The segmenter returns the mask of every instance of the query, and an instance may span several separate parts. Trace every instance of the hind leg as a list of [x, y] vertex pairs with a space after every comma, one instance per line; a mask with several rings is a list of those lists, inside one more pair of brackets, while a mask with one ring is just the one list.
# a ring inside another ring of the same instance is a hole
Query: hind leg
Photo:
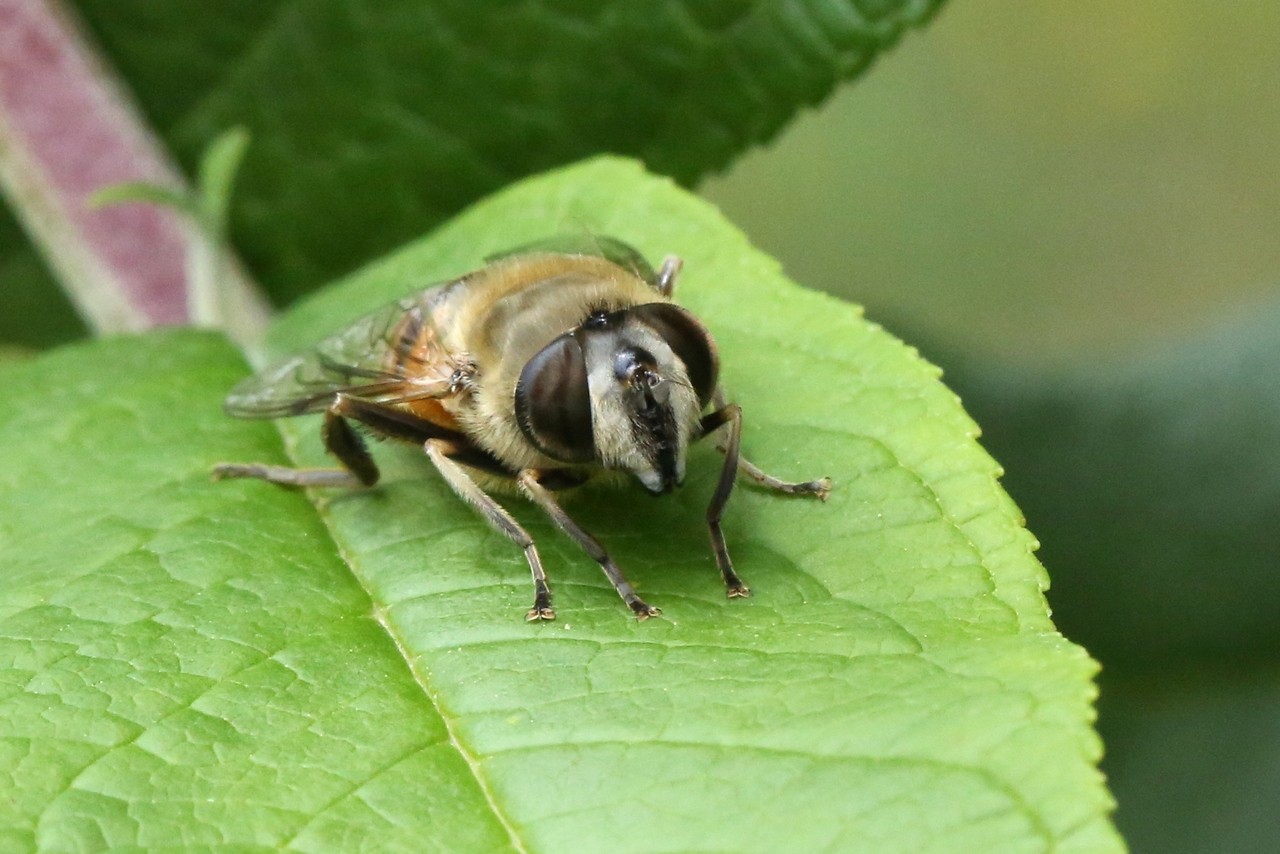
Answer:
[[322, 437], [326, 450], [335, 456], [344, 467], [339, 469], [301, 469], [274, 465], [251, 463], [247, 464], [223, 463], [215, 465], [212, 472], [214, 479], [235, 478], [254, 478], [293, 487], [332, 487], [349, 488], [374, 486], [379, 478], [379, 472], [363, 441], [342, 414], [344, 398], [340, 397], [325, 413], [322, 429]]

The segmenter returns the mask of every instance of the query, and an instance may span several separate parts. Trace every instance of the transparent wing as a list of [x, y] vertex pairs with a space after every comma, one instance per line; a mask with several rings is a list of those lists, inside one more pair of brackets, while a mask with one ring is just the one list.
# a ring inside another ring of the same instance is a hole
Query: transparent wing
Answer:
[[582, 234], [578, 235], [559, 235], [515, 248], [486, 258], [486, 263], [518, 255], [545, 252], [573, 255], [585, 255], [603, 258], [629, 271], [652, 286], [657, 286], [657, 276], [653, 268], [640, 252], [628, 244], [618, 239], [601, 235]]
[[431, 308], [449, 285], [443, 285], [396, 301], [363, 318], [315, 346], [312, 350], [285, 359], [240, 382], [228, 395], [223, 406], [228, 415], [245, 418], [274, 418], [324, 411], [339, 393], [383, 403], [395, 403], [449, 394], [454, 361], [439, 342], [431, 322]]

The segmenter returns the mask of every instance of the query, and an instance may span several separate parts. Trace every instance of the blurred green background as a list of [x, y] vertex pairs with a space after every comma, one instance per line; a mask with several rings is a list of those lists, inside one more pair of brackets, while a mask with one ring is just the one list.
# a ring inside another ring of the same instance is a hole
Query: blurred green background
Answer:
[[769, 149], [751, 154], [702, 189], [798, 280], [866, 304], [869, 314], [938, 362], [986, 431], [984, 443], [1009, 470], [1004, 482], [1027, 515], [1053, 579], [1050, 597], [1059, 626], [1103, 662], [1099, 721], [1120, 829], [1136, 852], [1268, 852], [1280, 849], [1280, 444], [1280, 6], [1260, 0], [1206, 3], [1189, 0], [952, 0], [928, 29], [910, 36], [865, 78], [794, 124]]
[[800, 281], [865, 303], [872, 315], [978, 354], [1034, 365], [1072, 363], [1083, 353], [1121, 354], [1201, 325], [1228, 306], [1280, 296], [1280, 4], [1258, 0], [1207, 3], [1190, 0], [952, 0], [927, 29], [910, 35], [867, 76], [791, 126], [769, 149], [748, 154], [727, 174], [702, 188]]

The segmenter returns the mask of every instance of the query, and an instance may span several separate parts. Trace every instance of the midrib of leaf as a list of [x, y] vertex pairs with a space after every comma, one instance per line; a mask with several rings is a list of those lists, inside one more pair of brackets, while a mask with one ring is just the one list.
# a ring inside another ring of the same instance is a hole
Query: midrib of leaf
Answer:
[[[457, 732], [456, 722], [431, 686], [429, 678], [416, 663], [406, 644], [405, 639], [387, 619], [384, 605], [378, 602], [364, 575], [358, 568], [358, 560], [341, 538], [324, 502], [317, 501], [314, 492], [311, 496], [319, 516], [329, 533], [337, 553], [346, 566], [354, 581], [365, 593], [373, 604], [372, 617], [387, 635], [395, 647], [413, 681], [433, 708], [445, 727], [451, 745], [465, 763], [495, 818], [507, 833], [514, 850], [523, 854], [527, 854], [528, 850], [510, 818], [497, 801], [490, 784], [473, 750], [466, 745]], [[298, 464], [296, 445], [290, 434], [282, 430], [281, 435], [290, 456]]]
[[[432, 689], [426, 676], [415, 663], [405, 644], [405, 640], [387, 620], [384, 611], [375, 608], [374, 618], [392, 640], [413, 678], [439, 715], [448, 733], [450, 742], [465, 762], [496, 818], [509, 835], [513, 848], [523, 854], [528, 851], [506, 812], [500, 806], [474, 752], [464, 744], [458, 733], [455, 721]], [[353, 566], [352, 573], [360, 580]]]

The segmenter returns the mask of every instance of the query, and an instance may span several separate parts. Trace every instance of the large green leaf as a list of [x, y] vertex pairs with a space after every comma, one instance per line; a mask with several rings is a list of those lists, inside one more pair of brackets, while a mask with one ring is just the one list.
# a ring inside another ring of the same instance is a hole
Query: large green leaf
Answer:
[[[590, 491], [569, 509], [606, 544], [665, 618], [637, 624], [592, 563], [515, 498], [506, 501], [543, 546], [561, 620], [534, 626], [520, 619], [532, 593], [521, 554], [451, 495], [412, 448], [379, 447], [387, 480], [373, 492], [321, 497], [317, 514], [303, 497], [260, 482], [208, 483], [207, 466], [220, 459], [285, 460], [269, 426], [221, 419], [217, 401], [240, 368], [226, 346], [205, 335], [176, 333], [78, 347], [4, 370], [14, 402], [0, 421], [0, 533], [7, 578], [1, 592], [4, 679], [5, 819], [14, 847], [97, 848], [178, 840], [193, 844], [346, 849], [702, 850], [1101, 851], [1122, 848], [1106, 816], [1111, 802], [1094, 767], [1101, 747], [1090, 729], [1093, 663], [1052, 628], [1041, 592], [1047, 579], [969, 419], [926, 362], [842, 302], [794, 287], [710, 207], [626, 162], [599, 160], [527, 182], [486, 202], [439, 232], [301, 306], [277, 328], [279, 349], [312, 339], [388, 298], [469, 269], [488, 253], [566, 229], [615, 234], [654, 256], [675, 251], [688, 262], [679, 297], [707, 320], [724, 353], [726, 384], [747, 413], [745, 446], [758, 463], [784, 476], [832, 475], [838, 486], [827, 504], [739, 490], [725, 525], [740, 568], [757, 593], [750, 601], [725, 599], [700, 520], [719, 462], [711, 448], [698, 448], [685, 490], [658, 502], [634, 490]], [[296, 460], [321, 461], [315, 422], [285, 422]]]
[[261, 280], [279, 296], [293, 296], [400, 243], [517, 177], [601, 151], [639, 155], [655, 169], [688, 181], [724, 165], [742, 149], [770, 138], [801, 106], [822, 100], [840, 80], [854, 77], [908, 28], [929, 18], [942, 0], [734, 0], [637, 3], [632, 0], [541, 0], [530, 2], [283, 0], [205, 4], [195, 27], [189, 4], [157, 4], [148, 0], [76, 0], [151, 116], [190, 168], [214, 136], [232, 125], [246, 125], [254, 137], [234, 212], [234, 237]]
[[373, 826], [389, 849], [409, 850], [427, 821], [441, 846], [485, 850], [507, 840], [432, 701], [415, 682], [304, 496], [282, 492], [263, 501], [214, 486], [207, 477], [210, 459], [279, 454], [278, 439], [267, 425], [231, 424], [218, 410], [219, 393], [244, 370], [242, 358], [214, 336], [183, 331], [75, 346], [5, 371], [6, 402], [0, 421], [0, 545], [5, 580], [0, 598], [0, 788], [0, 849], [89, 851], [132, 846], [271, 847], [290, 839], [299, 848], [351, 849]]

